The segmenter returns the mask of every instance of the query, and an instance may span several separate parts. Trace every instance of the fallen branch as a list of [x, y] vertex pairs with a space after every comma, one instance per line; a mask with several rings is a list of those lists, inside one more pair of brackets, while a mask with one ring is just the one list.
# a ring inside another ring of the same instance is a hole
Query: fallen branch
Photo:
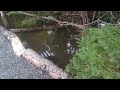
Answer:
[[9, 29], [9, 30], [13, 32], [26, 32], [33, 31], [37, 31], [46, 30], [44, 29], [50, 30], [56, 28], [55, 26], [51, 26], [49, 27], [40, 27], [28, 28], [24, 28], [12, 29], [13, 28]]
[[109, 13], [109, 11], [107, 12], [100, 17], [96, 20], [91, 22], [92, 23], [83, 24], [86, 26], [88, 26], [97, 22], [101, 20], [99, 19], [102, 19], [105, 15]]
[[40, 18], [49, 20], [57, 22], [59, 26], [72, 26], [76, 27], [80, 29], [84, 29], [85, 27], [97, 22], [101, 19], [107, 14], [111, 11], [108, 11], [96, 20], [86, 24], [82, 25], [81, 25], [74, 23], [70, 22], [66, 22], [60, 21], [54, 18], [49, 16], [47, 17], [43, 16], [39, 16], [34, 14], [27, 13], [22, 11], [22, 12], [19, 13], [22, 14], [30, 16], [35, 17], [39, 19], [40, 19]]
[[20, 12], [20, 14], [23, 14], [29, 16], [35, 17], [39, 19], [41, 18], [44, 19], [50, 20], [58, 23], [58, 25], [63, 26], [71, 26], [69, 25], [82, 29], [86, 26], [84, 25], [79, 25], [75, 23], [70, 22], [66, 22], [60, 21], [52, 17], [47, 16], [49, 17], [35, 15], [33, 14], [28, 13], [24, 12]]

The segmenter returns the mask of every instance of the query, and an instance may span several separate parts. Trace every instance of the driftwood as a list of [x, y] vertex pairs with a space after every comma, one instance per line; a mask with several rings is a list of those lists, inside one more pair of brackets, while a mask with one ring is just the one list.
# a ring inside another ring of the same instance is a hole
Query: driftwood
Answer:
[[68, 74], [65, 72], [60, 68], [54, 64], [54, 63], [47, 59], [41, 57], [41, 56], [31, 49], [25, 49], [19, 38], [18, 38], [16, 34], [10, 31], [6, 31], [8, 30], [4, 28], [5, 27], [0, 26], [0, 30], [3, 35], [10, 41], [14, 51], [17, 56], [19, 57], [23, 56], [22, 57], [26, 58], [26, 60], [27, 60], [31, 63], [35, 65], [36, 67], [40, 68], [45, 71], [48, 72], [48, 73], [52, 78], [57, 79], [61, 78], [62, 79], [68, 79]]

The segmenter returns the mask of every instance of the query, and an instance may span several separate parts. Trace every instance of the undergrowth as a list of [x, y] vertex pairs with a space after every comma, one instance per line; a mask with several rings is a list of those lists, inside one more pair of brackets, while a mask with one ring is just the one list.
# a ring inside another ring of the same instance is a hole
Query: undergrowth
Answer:
[[66, 71], [76, 78], [77, 79], [116, 79], [120, 78], [120, 27], [118, 26], [107, 26], [103, 28], [91, 28], [85, 31], [86, 35], [80, 39], [78, 39], [78, 43], [79, 45], [80, 51], [74, 55], [73, 59], [69, 61], [71, 62], [66, 67]]

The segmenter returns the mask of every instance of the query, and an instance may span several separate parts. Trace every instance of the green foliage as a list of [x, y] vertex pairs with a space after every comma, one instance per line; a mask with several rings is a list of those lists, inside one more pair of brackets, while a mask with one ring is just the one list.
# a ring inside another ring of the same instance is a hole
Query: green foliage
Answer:
[[22, 14], [22, 11], [8, 11], [6, 15], [10, 16], [13, 15], [17, 15], [15, 14], [19, 15]]
[[35, 13], [41, 16], [55, 16], [61, 14], [60, 11], [38, 11]]
[[120, 27], [114, 26], [108, 26], [102, 29], [92, 28], [86, 31], [86, 35], [79, 40], [78, 41], [80, 49], [80, 52], [76, 54], [70, 62], [66, 67], [67, 72], [75, 76], [75, 78], [80, 79], [103, 79], [116, 79], [120, 78]]
[[[12, 26], [15, 27], [13, 26], [18, 27], [28, 27], [26, 28], [37, 26], [35, 27], [39, 26], [38, 27], [40, 26], [47, 25], [54, 25], [54, 22], [49, 20], [41, 19], [43, 18], [39, 19], [35, 17], [28, 16], [23, 14], [23, 11], [8, 11], [6, 12], [8, 16], [10, 19], [11, 22], [12, 20]], [[56, 19], [56, 17], [59, 13], [59, 11], [24, 11], [25, 13], [32, 14], [38, 16], [50, 16], [54, 15], [55, 17]]]
[[37, 23], [37, 19], [35, 18], [29, 18], [22, 20], [20, 24], [20, 26], [25, 27], [32, 27], [36, 25]]

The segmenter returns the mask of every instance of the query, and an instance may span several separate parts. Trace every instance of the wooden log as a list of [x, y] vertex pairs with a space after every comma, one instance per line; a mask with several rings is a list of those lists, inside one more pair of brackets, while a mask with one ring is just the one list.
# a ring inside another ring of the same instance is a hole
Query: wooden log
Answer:
[[50, 30], [56, 28], [56, 26], [50, 26], [48, 27], [40, 27], [28, 28], [24, 28], [14, 29], [10, 29], [10, 31], [15, 32], [24, 32], [37, 31], [46, 30], [44, 29]]

